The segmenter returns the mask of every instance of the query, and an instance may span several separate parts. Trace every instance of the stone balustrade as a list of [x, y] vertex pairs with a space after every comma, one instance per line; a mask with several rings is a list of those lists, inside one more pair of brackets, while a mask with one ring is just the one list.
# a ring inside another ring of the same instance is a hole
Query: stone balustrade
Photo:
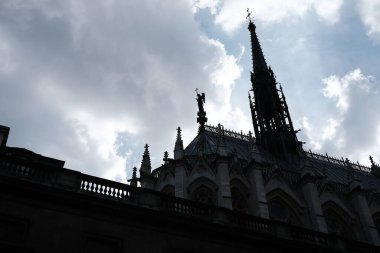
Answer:
[[81, 180], [80, 189], [86, 193], [88, 192], [102, 196], [119, 199], [132, 199], [136, 188], [128, 185], [105, 179], [87, 175], [85, 174], [81, 174]]
[[51, 182], [54, 180], [55, 172], [54, 168], [50, 168], [46, 166], [36, 163], [32, 163], [28, 160], [16, 159], [12, 157], [8, 157], [0, 154], [0, 173], [5, 175], [14, 176], [21, 178], [25, 178], [42, 182]]
[[[48, 185], [48, 186], [81, 194], [85, 194], [97, 198], [109, 199], [112, 206], [112, 201], [117, 201], [123, 203], [127, 206], [130, 205], [153, 209], [162, 212], [180, 216], [184, 218], [188, 217], [197, 218], [201, 221], [223, 225], [242, 229], [247, 231], [283, 239], [299, 241], [313, 245], [345, 251], [357, 248], [364, 249], [370, 245], [351, 240], [335, 235], [331, 235], [303, 228], [290, 225], [286, 223], [266, 219], [241, 213], [224, 208], [206, 205], [188, 200], [167, 195], [154, 191], [84, 174], [79, 172], [53, 166], [49, 166], [13, 158], [0, 153], [0, 176], [5, 177], [11, 177], [14, 179], [26, 180], [32, 183]], [[362, 252], [371, 252], [369, 247], [368, 250]]]

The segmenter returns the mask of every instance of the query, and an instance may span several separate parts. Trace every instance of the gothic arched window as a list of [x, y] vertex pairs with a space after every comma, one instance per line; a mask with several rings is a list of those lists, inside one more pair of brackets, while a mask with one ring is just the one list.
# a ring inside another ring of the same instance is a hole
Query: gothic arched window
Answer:
[[215, 193], [208, 187], [204, 185], [202, 185], [197, 188], [196, 188], [192, 194], [192, 198], [193, 200], [203, 204], [215, 205]]
[[232, 207], [233, 210], [245, 212], [247, 204], [247, 199], [243, 193], [236, 187], [232, 187], [231, 189]]
[[293, 225], [301, 226], [303, 224], [302, 223], [297, 215], [293, 209], [283, 200], [279, 197], [274, 197], [274, 198], [268, 201], [268, 206], [270, 217], [271, 219], [280, 221], [292, 224]]
[[334, 234], [335, 234], [349, 238], [353, 238], [353, 232], [349, 225], [342, 217], [342, 215], [339, 215], [336, 211], [331, 208], [330, 208], [323, 211], [325, 217], [327, 228], [329, 233]]

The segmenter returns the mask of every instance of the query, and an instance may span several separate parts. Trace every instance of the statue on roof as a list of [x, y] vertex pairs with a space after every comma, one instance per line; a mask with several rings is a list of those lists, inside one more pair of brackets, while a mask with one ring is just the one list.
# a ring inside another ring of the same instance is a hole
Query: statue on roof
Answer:
[[197, 96], [198, 108], [200, 113], [205, 113], [203, 105], [205, 102], [205, 93], [201, 93], [201, 94], [198, 93], [198, 89], [196, 89]]
[[204, 131], [204, 126], [207, 121], [206, 113], [204, 109], [205, 97], [205, 93], [201, 93], [201, 94], [198, 93], [198, 89], [196, 89], [197, 97], [196, 99], [198, 104], [198, 111], [199, 109], [197, 116], [198, 114], [197, 122], [201, 124], [200, 125], [199, 129], [201, 132]]

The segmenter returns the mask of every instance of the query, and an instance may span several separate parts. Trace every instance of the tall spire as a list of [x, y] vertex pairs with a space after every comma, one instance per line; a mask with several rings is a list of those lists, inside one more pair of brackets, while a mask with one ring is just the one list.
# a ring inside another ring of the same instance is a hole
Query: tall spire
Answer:
[[279, 158], [287, 160], [289, 159], [294, 160], [294, 156], [298, 157], [300, 153], [300, 146], [293, 127], [285, 97], [281, 87], [277, 88], [277, 84], [274, 73], [271, 68], [267, 66], [259, 41], [256, 34], [256, 26], [252, 21], [250, 16], [251, 14], [248, 9], [249, 24], [248, 27], [251, 37], [252, 56], [253, 62], [253, 72], [251, 72], [251, 79], [253, 95], [252, 99], [249, 93], [249, 98], [256, 140], [259, 145]]
[[256, 34], [256, 27], [251, 18], [251, 13], [248, 8], [247, 11], [248, 13], [247, 17], [249, 20], [248, 30], [250, 31], [251, 37], [252, 61], [253, 59], [253, 69], [255, 73], [262, 71], [267, 71], [268, 69], [263, 52], [262, 51], [258, 38]]
[[151, 164], [149, 151], [149, 147], [147, 143], [144, 147], [145, 148], [141, 164], [140, 171], [141, 172], [145, 172], [143, 173], [150, 174], [151, 172]]

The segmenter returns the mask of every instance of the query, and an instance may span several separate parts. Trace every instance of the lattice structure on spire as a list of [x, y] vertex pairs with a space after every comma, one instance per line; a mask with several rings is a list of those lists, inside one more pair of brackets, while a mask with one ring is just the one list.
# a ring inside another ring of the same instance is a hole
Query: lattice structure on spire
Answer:
[[249, 99], [255, 135], [258, 144], [277, 157], [287, 160], [290, 156], [292, 160], [300, 154], [300, 144], [296, 136], [284, 94], [281, 86], [278, 87], [274, 74], [271, 68], [267, 66], [259, 41], [256, 34], [256, 27], [250, 19], [248, 28], [251, 36], [251, 42], [253, 66], [253, 72], [251, 72], [251, 78], [253, 97], [249, 94]]

